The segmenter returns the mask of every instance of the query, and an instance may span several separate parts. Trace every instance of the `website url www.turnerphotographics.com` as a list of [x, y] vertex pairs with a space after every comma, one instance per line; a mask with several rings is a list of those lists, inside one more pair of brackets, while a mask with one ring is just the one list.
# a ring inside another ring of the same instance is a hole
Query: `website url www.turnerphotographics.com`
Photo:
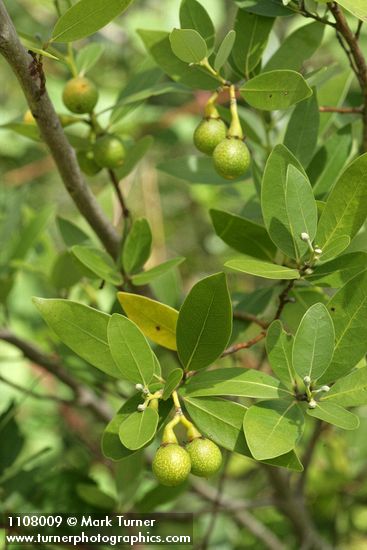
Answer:
[[103, 515], [97, 514], [84, 515], [52, 514], [2, 514], [0, 528], [4, 529], [4, 549], [18, 548], [24, 546], [42, 547], [44, 545], [64, 545], [78, 547], [92, 546], [99, 547], [131, 547], [148, 544], [193, 547], [193, 514], [172, 513], [138, 514], [123, 514]]

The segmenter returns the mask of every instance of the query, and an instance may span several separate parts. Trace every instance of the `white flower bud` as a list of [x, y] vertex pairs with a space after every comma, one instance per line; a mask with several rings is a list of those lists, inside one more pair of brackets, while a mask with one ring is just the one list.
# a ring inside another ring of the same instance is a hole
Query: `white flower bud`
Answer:
[[313, 269], [309, 268], [308, 267], [305, 271], [306, 276], [307, 275], [311, 275], [313, 273]]
[[305, 376], [303, 380], [305, 384], [305, 385], [309, 386], [311, 382], [311, 378], [309, 376]]
[[330, 391], [330, 387], [326, 385], [323, 386], [319, 389], [323, 392], [328, 392]]
[[309, 408], [314, 409], [316, 408], [317, 404], [317, 402], [313, 399], [311, 399], [309, 403]]
[[308, 233], [304, 232], [302, 232], [300, 237], [301, 239], [302, 240], [306, 242], [310, 240], [310, 237]]
[[318, 247], [317, 246], [314, 250], [315, 254], [320, 255], [323, 253], [322, 249]]
[[144, 386], [143, 385], [138, 383], [138, 384], [135, 385], [136, 390], [142, 391], [144, 390]]
[[146, 408], [146, 404], [139, 404], [137, 408], [137, 409], [139, 412], [143, 412]]

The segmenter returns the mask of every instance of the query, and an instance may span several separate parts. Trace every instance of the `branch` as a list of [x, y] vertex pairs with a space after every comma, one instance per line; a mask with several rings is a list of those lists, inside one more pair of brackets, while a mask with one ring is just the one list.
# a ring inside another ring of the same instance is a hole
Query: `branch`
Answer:
[[346, 108], [338, 107], [324, 106], [320, 106], [319, 108], [319, 112], [324, 113], [329, 113], [350, 114], [363, 114], [363, 107], [356, 107]]
[[[328, 2], [328, 7], [333, 15], [336, 22], [336, 30], [339, 41], [341, 44], [349, 59], [352, 67], [357, 77], [362, 92], [363, 100], [363, 131], [362, 150], [367, 152], [367, 63], [359, 43], [359, 37], [360, 27], [359, 25], [356, 34], [352, 31], [342, 10], [336, 2]], [[343, 40], [347, 44], [348, 48], [345, 46]]]
[[292, 290], [295, 283], [295, 280], [290, 280], [284, 289], [279, 296], [279, 305], [273, 320], [275, 320], [279, 319], [281, 315], [286, 304], [290, 302], [289, 294], [291, 290]]
[[115, 172], [112, 170], [108, 170], [109, 176], [115, 190], [121, 209], [124, 219], [125, 223], [129, 222], [130, 218], [130, 213], [128, 208], [125, 202], [122, 192], [120, 188], [118, 179]]
[[234, 311], [233, 314], [233, 318], [237, 320], [254, 323], [265, 329], [269, 326], [269, 323], [260, 319], [256, 316], [252, 314], [244, 312], [238, 311]]
[[225, 357], [226, 356], [237, 352], [244, 349], [248, 349], [253, 346], [257, 343], [264, 339], [266, 335], [266, 331], [261, 331], [258, 335], [246, 342], [240, 343], [235, 344], [226, 349], [222, 354], [221, 357]]
[[33, 391], [32, 389], [21, 386], [7, 379], [0, 375], [0, 381], [9, 386], [23, 393], [28, 396], [39, 399], [55, 401], [65, 405], [71, 405], [74, 403], [70, 400], [64, 399], [57, 396], [44, 394], [40, 394]]
[[22, 89], [32, 113], [36, 121], [43, 139], [48, 147], [55, 162], [63, 182], [69, 194], [80, 212], [84, 216], [111, 256], [116, 257], [119, 249], [119, 236], [103, 212], [82, 175], [73, 149], [68, 141], [62, 128], [59, 119], [45, 88], [45, 79], [40, 57], [37, 62], [25, 49], [19, 39], [16, 31], [2, 0], [0, 0], [0, 52], [9, 64], [20, 83]]
[[0, 329], [0, 339], [18, 348], [23, 354], [27, 358], [34, 363], [38, 365], [54, 376], [71, 389], [74, 395], [73, 404], [80, 407], [86, 407], [98, 417], [102, 420], [108, 421], [112, 418], [109, 410], [104, 401], [100, 399], [94, 392], [80, 383], [64, 368], [57, 358], [47, 354], [33, 344], [18, 337], [6, 329]]

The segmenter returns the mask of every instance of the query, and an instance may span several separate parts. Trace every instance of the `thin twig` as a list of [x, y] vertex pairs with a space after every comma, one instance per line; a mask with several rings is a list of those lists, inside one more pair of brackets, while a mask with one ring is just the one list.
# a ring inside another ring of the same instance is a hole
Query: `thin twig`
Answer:
[[129, 223], [130, 216], [130, 212], [127, 206], [121, 190], [119, 185], [119, 181], [116, 174], [112, 169], [108, 170], [109, 176], [114, 188], [117, 197], [119, 202], [124, 219], [125, 223]]
[[318, 110], [322, 113], [330, 113], [351, 114], [363, 114], [363, 107], [353, 107], [349, 108], [345, 107], [338, 107], [324, 106], [320, 106]]
[[13, 388], [31, 397], [38, 399], [46, 400], [50, 400], [61, 403], [67, 405], [73, 404], [73, 400], [64, 399], [54, 395], [42, 394], [35, 392], [31, 388], [26, 388], [11, 381], [7, 379], [0, 375], [0, 381]]
[[235, 353], [239, 351], [244, 349], [248, 349], [256, 344], [265, 338], [266, 334], [266, 331], [262, 331], [257, 335], [253, 338], [245, 342], [234, 344], [228, 348], [222, 353], [221, 357], [224, 357]]
[[238, 311], [234, 311], [233, 314], [233, 318], [237, 320], [254, 323], [265, 329], [269, 326], [269, 322], [260, 319], [256, 316], [252, 314], [244, 312]]
[[275, 320], [279, 319], [283, 311], [283, 310], [287, 303], [289, 303], [290, 299], [289, 298], [289, 294], [293, 288], [294, 284], [295, 284], [295, 280], [290, 280], [284, 289], [279, 296], [279, 304], [278, 308], [274, 317], [274, 321]]

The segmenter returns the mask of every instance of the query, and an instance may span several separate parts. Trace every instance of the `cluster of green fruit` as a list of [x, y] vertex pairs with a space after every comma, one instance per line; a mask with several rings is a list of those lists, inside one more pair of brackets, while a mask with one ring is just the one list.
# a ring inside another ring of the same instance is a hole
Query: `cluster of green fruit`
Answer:
[[[176, 486], [184, 482], [188, 477], [190, 472], [194, 475], [207, 478], [217, 473], [221, 466], [222, 462], [222, 455], [218, 446], [209, 439], [203, 437], [193, 425], [182, 414], [175, 417], [166, 427], [163, 434], [162, 443], [154, 458], [152, 466], [153, 472], [157, 479], [162, 485], [171, 486]], [[173, 426], [179, 422], [183, 423], [187, 429], [188, 442], [185, 447], [180, 445], [173, 431]]]
[[[92, 126], [91, 141], [91, 145], [89, 149], [77, 151], [77, 157], [81, 170], [87, 175], [92, 176], [98, 173], [102, 168], [113, 169], [117, 169], [123, 164], [126, 154], [125, 148], [122, 142], [116, 135], [106, 133]], [[80, 115], [83, 114], [90, 114], [93, 123], [92, 114], [97, 103], [99, 95], [96, 86], [89, 79], [79, 76], [68, 81], [63, 91], [63, 102], [70, 112]]]
[[231, 90], [231, 110], [232, 120], [229, 129], [220, 116], [218, 111], [215, 106], [215, 102], [218, 94], [216, 93], [211, 97], [206, 106], [204, 117], [194, 132], [194, 143], [197, 149], [205, 154], [213, 157], [214, 166], [219, 175], [227, 179], [235, 179], [243, 175], [248, 169], [250, 165], [250, 153], [244, 141], [244, 137], [237, 110], [237, 104], [234, 92], [235, 91]]

